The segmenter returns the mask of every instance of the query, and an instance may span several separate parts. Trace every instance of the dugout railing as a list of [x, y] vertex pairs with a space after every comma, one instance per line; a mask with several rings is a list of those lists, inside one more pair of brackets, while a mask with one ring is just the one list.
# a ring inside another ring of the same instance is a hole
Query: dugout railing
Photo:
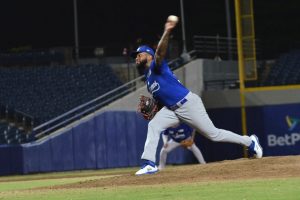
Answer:
[[[198, 57], [211, 59], [220, 60], [237, 60], [237, 39], [232, 37], [226, 37], [218, 35], [214, 36], [200, 35], [194, 35], [193, 38], [193, 46], [194, 50], [196, 50], [198, 54]], [[256, 39], [255, 44], [256, 42], [256, 53], [258, 57], [259, 58], [261, 54], [260, 42]], [[245, 43], [244, 46], [244, 52], [251, 51], [251, 50]]]

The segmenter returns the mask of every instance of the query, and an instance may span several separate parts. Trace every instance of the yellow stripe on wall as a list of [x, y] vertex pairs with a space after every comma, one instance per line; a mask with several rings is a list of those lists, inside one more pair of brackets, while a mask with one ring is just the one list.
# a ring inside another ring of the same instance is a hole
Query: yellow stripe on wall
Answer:
[[266, 91], [270, 91], [283, 90], [300, 89], [300, 85], [287, 85], [283, 86], [273, 86], [261, 87], [257, 87], [245, 88], [245, 91], [248, 92]]

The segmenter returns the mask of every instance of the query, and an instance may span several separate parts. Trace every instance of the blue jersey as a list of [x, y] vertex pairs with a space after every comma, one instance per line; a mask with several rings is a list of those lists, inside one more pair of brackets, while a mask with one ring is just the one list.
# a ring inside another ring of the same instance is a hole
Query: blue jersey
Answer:
[[166, 129], [163, 133], [164, 135], [168, 135], [170, 138], [179, 143], [184, 140], [191, 136], [193, 131], [193, 129], [187, 125], [183, 123], [181, 123], [178, 127], [174, 128], [170, 128]]
[[153, 61], [148, 69], [145, 71], [146, 83], [148, 91], [152, 94], [153, 98], [155, 99], [163, 105], [169, 107], [173, 106], [174, 105], [178, 102], [182, 100], [189, 92], [189, 90], [181, 84], [177, 78], [170, 69], [165, 60], [162, 62], [161, 66], [157, 67], [155, 61]]

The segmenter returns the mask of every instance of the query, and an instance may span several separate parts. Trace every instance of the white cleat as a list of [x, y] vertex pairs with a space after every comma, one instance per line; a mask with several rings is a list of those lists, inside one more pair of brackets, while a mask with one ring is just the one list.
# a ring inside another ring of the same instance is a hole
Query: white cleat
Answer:
[[142, 175], [149, 174], [153, 174], [159, 171], [158, 170], [158, 169], [154, 163], [150, 161], [146, 161], [148, 162], [145, 162], [141, 168], [141, 169], [136, 172], [135, 175], [139, 175], [137, 176]]
[[248, 148], [250, 154], [254, 156], [252, 157], [258, 158], [262, 158], [263, 154], [263, 150], [259, 143], [259, 141], [256, 135], [251, 135], [250, 137], [252, 141], [251, 145]]

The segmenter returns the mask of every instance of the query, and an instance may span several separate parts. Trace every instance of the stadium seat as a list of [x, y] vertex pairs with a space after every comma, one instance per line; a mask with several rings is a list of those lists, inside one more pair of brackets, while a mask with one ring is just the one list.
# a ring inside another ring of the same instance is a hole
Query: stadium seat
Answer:
[[259, 84], [262, 86], [268, 86], [287, 85], [300, 84], [300, 50], [295, 50], [288, 53], [282, 54], [271, 68], [271, 69], [266, 79]]
[[[43, 123], [56, 117], [103, 94], [123, 84], [117, 77], [109, 66], [105, 65], [97, 65], [87, 64], [89, 65], [67, 66], [49, 66], [27, 67], [0, 67], [0, 104], [5, 105], [16, 110], [20, 111], [33, 118], [35, 126]], [[13, 127], [9, 127], [12, 129], [8, 130], [5, 137], [3, 137], [8, 143], [16, 143], [19, 141], [25, 141], [22, 134]]]

